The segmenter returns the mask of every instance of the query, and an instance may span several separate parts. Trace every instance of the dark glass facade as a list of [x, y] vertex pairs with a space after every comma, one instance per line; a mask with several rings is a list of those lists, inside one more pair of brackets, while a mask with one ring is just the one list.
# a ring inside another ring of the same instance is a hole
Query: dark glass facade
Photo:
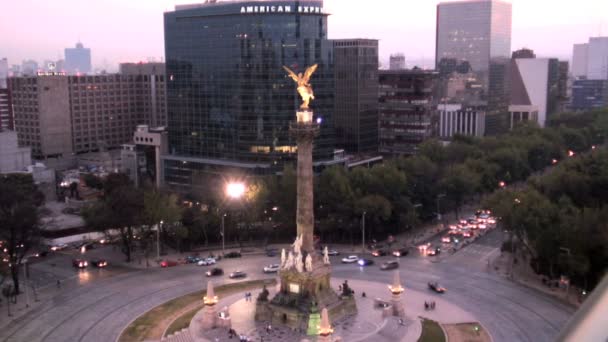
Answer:
[[332, 42], [327, 39], [327, 15], [322, 11], [323, 1], [235, 1], [177, 7], [175, 11], [165, 13], [165, 53], [166, 59], [169, 143], [169, 154], [165, 159], [166, 180], [170, 182], [189, 182], [193, 172], [220, 171], [225, 168], [265, 170], [280, 170], [285, 162], [293, 160], [296, 154], [296, 141], [289, 133], [289, 122], [295, 120], [295, 113], [301, 102], [294, 82], [281, 67], [288, 66], [297, 73], [316, 63], [320, 66], [310, 80], [316, 97], [310, 104], [316, 118], [322, 118], [321, 134], [315, 141], [314, 157], [316, 161], [332, 159], [334, 150], [332, 119], [334, 99], [333, 60]]
[[571, 110], [578, 111], [585, 111], [600, 108], [608, 107], [608, 80], [574, 80], [572, 87], [572, 97]]
[[336, 137], [336, 145], [350, 153], [378, 153], [378, 40], [365, 39], [334, 40], [336, 96], [334, 118]]

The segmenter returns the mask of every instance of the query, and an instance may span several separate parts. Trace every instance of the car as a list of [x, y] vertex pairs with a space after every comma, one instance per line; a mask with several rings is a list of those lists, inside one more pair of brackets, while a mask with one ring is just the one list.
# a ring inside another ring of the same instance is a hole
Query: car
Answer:
[[405, 256], [409, 254], [409, 248], [405, 246], [392, 251], [392, 255], [398, 257]]
[[189, 256], [186, 258], [186, 262], [189, 263], [197, 263], [202, 260], [200, 257], [196, 256]]
[[[439, 254], [441, 250], [440, 247], [435, 247], [431, 246], [431, 247], [427, 249], [427, 255], [431, 256], [435, 256]], [[455, 239], [455, 243], [456, 242], [459, 240]]]
[[280, 265], [278, 264], [273, 264], [266, 266], [263, 268], [263, 272], [266, 273], [275, 273], [279, 271], [280, 267]]
[[241, 271], [235, 271], [229, 274], [229, 278], [234, 279], [241, 278], [245, 278], [247, 276], [245, 272]]
[[449, 236], [443, 236], [441, 240], [444, 243], [450, 243], [451, 241], [451, 237]]
[[178, 265], [178, 263], [176, 261], [172, 260], [163, 260], [160, 262], [160, 266], [164, 268], [169, 267], [173, 267]]
[[437, 293], [444, 293], [447, 291], [444, 287], [440, 286], [437, 282], [429, 282], [428, 285], [429, 289]]
[[266, 249], [266, 255], [269, 257], [274, 257], [278, 255], [279, 254], [279, 250], [275, 248], [268, 248], [270, 249]]
[[355, 255], [351, 255], [342, 259], [342, 263], [354, 263], [358, 261], [360, 259]]
[[107, 267], [107, 261], [103, 259], [95, 259], [91, 261], [91, 265], [97, 268], [103, 268]]
[[389, 261], [385, 262], [379, 267], [383, 270], [387, 270], [399, 268], [399, 262], [397, 261]]
[[358, 265], [363, 266], [368, 266], [374, 264], [374, 261], [370, 259], [366, 259], [362, 258], [357, 261]]
[[340, 252], [336, 250], [332, 249], [329, 249], [328, 251], [328, 255], [331, 256], [336, 256], [340, 255]]
[[472, 233], [470, 231], [466, 230], [462, 232], [462, 234], [464, 238], [468, 238], [472, 237]]
[[81, 244], [76, 248], [82, 251], [83, 250], [85, 251], [93, 249], [96, 247], [95, 243], [91, 242], [89, 242]]
[[54, 245], [49, 248], [53, 251], [59, 251], [65, 249], [69, 247], [68, 244], [63, 243], [61, 244]]
[[206, 272], [206, 276], [210, 277], [213, 276], [219, 276], [224, 274], [224, 271], [220, 268], [212, 268]]
[[241, 253], [236, 251], [232, 251], [232, 252], [227, 253], [223, 256], [226, 258], [237, 258], [241, 257]]
[[198, 261], [197, 264], [199, 266], [207, 266], [216, 264], [216, 260], [214, 258], [208, 257], [209, 258], [205, 258]]
[[371, 254], [376, 257], [382, 256], [386, 256], [388, 253], [388, 251], [387, 250], [382, 248], [383, 249], [377, 249], [373, 250]]
[[80, 259], [73, 259], [72, 262], [73, 267], [75, 267], [79, 269], [83, 269], [87, 267], [88, 266], [88, 262], [86, 260]]

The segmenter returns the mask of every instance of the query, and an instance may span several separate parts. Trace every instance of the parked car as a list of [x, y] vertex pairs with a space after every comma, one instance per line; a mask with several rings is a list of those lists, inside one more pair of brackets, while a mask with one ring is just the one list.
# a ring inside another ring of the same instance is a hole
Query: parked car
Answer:
[[279, 271], [280, 265], [278, 264], [272, 264], [267, 266], [266, 265], [263, 269], [263, 272], [266, 273], [275, 273]]
[[97, 268], [103, 268], [107, 267], [107, 261], [103, 259], [95, 259], [91, 261], [91, 265]]
[[446, 291], [446, 289], [438, 284], [437, 282], [429, 282], [428, 285], [429, 289], [437, 293], [445, 293]]
[[189, 256], [186, 258], [186, 262], [189, 263], [197, 263], [201, 260], [203, 260], [200, 257], [196, 256]]
[[202, 259], [197, 262], [197, 265], [200, 266], [207, 266], [216, 264], [216, 260], [213, 258], [209, 258]]
[[[440, 254], [441, 250], [440, 247], [431, 247], [427, 249], [427, 255], [431, 256], [435, 256], [439, 254]], [[455, 241], [457, 241], [456, 239]]]
[[229, 274], [229, 278], [234, 279], [241, 278], [245, 278], [247, 276], [245, 272], [241, 271], [236, 271]]
[[399, 257], [408, 255], [409, 251], [409, 248], [405, 246], [395, 250], [392, 252], [393, 256]]
[[178, 263], [176, 261], [172, 260], [163, 260], [160, 262], [160, 266], [164, 268], [169, 267], [173, 267], [178, 265]]
[[382, 256], [386, 256], [388, 254], [388, 250], [383, 248], [381, 248], [373, 250], [371, 254], [376, 257]]
[[395, 269], [399, 267], [399, 262], [397, 261], [386, 261], [388, 262], [384, 262], [380, 267], [382, 270], [386, 270]]
[[363, 266], [368, 266], [374, 264], [374, 261], [370, 259], [366, 259], [362, 258], [357, 261], [358, 265]]
[[241, 253], [236, 251], [232, 251], [232, 252], [227, 253], [223, 256], [226, 258], [237, 258], [241, 257]]
[[79, 269], [83, 269], [87, 267], [88, 266], [88, 262], [86, 260], [80, 259], [73, 259], [72, 262], [73, 267], [75, 267]]
[[63, 243], [61, 244], [54, 245], [49, 248], [53, 251], [59, 251], [68, 248], [68, 244]]
[[219, 276], [224, 274], [224, 271], [220, 268], [212, 268], [206, 272], [206, 274], [208, 277], [215, 276]]
[[342, 263], [354, 263], [358, 261], [359, 260], [358, 256], [354, 255], [351, 255], [342, 259]]

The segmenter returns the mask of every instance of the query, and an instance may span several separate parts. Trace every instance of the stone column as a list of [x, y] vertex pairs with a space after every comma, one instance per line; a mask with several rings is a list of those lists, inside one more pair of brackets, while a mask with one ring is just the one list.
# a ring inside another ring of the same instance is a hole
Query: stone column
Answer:
[[297, 215], [296, 219], [297, 227], [297, 235], [302, 237], [302, 250], [312, 254], [313, 251], [314, 212], [313, 203], [313, 164], [312, 159], [313, 143], [314, 137], [319, 133], [319, 125], [312, 121], [313, 112], [309, 110], [302, 110], [297, 113], [297, 122], [291, 124], [290, 131], [296, 137], [297, 145]]

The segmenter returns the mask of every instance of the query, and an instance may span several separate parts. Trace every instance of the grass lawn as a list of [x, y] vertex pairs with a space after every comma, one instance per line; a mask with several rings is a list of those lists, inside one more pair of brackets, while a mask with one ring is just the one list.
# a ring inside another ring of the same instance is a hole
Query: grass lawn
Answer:
[[[123, 332], [117, 341], [122, 342], [137, 342], [150, 339], [155, 340], [160, 340], [165, 329], [169, 326], [176, 331], [188, 326], [190, 320], [186, 320], [189, 314], [191, 319], [202, 305], [202, 299], [206, 292], [205, 290], [201, 290], [174, 299], [156, 307], [134, 320]], [[262, 287], [265, 283], [268, 287], [276, 284], [276, 279], [268, 279], [264, 280], [248, 281], [219, 286], [214, 289], [217, 296], [224, 297], [236, 293]]]
[[446, 324], [443, 326], [448, 336], [449, 340], [454, 341], [479, 342], [491, 342], [491, 339], [488, 333], [477, 323], [461, 323], [459, 324]]
[[443, 331], [438, 323], [432, 320], [424, 319], [423, 317], [422, 322], [422, 333], [420, 338], [417, 342], [445, 342], [446, 340]]

